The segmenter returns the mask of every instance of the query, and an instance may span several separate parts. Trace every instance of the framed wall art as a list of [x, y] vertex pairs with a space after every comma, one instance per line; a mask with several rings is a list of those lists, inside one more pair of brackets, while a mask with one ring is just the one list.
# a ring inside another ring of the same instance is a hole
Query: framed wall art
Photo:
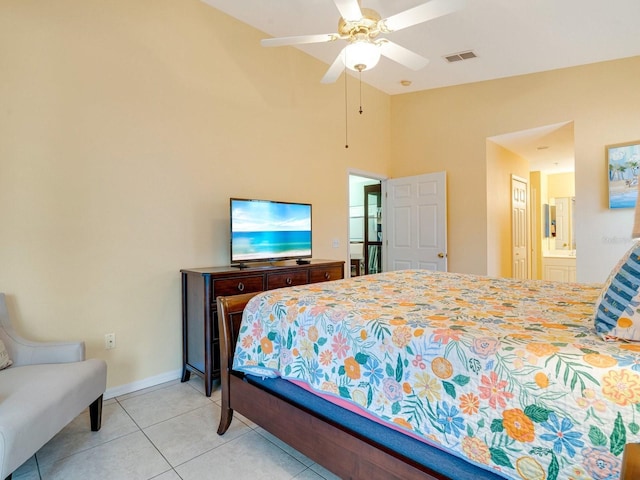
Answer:
[[605, 153], [607, 162], [609, 205], [609, 209], [624, 208], [635, 208], [638, 192], [638, 175], [640, 172], [640, 140], [637, 141], [605, 146]]

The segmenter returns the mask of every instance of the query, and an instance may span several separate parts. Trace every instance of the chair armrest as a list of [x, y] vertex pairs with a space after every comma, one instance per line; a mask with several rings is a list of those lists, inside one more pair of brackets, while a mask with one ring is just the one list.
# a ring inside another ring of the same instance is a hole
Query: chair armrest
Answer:
[[4, 326], [5, 339], [9, 338], [9, 342], [5, 342], [10, 358], [15, 366], [50, 363], [65, 363], [81, 361], [85, 360], [85, 345], [83, 341], [73, 342], [39, 342], [28, 340], [20, 336], [10, 327]]
[[14, 355], [13, 359], [13, 366], [23, 365], [76, 362], [85, 360], [85, 347], [84, 342], [33, 342], [29, 341], [19, 346], [20, 351], [19, 355]]
[[81, 361], [85, 360], [85, 346], [84, 342], [39, 342], [28, 340], [19, 335], [14, 329], [11, 324], [5, 298], [5, 294], [0, 291], [0, 339], [4, 343], [10, 358], [15, 366], [49, 363], [67, 363]]

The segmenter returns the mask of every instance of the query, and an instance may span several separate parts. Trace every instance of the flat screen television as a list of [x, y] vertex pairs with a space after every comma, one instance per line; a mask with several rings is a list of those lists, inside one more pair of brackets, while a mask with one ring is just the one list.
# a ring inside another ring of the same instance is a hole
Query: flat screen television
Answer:
[[230, 256], [231, 264], [242, 267], [248, 262], [269, 261], [291, 259], [301, 260], [312, 256], [312, 209], [311, 204], [285, 202], [266, 200], [230, 198]]

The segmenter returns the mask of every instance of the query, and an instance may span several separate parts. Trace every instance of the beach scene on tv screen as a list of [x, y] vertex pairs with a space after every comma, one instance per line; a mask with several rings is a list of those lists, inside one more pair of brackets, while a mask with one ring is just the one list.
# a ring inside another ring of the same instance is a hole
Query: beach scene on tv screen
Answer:
[[311, 256], [311, 206], [303, 204], [293, 204], [256, 201], [232, 201], [232, 223], [231, 227], [232, 255], [231, 261], [243, 261]]

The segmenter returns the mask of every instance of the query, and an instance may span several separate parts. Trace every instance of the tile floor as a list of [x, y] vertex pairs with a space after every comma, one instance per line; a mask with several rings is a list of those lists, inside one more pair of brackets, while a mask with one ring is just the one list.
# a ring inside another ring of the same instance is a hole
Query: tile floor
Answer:
[[210, 398], [205, 396], [202, 380], [192, 374], [192, 379], [185, 383], [174, 381], [107, 400], [103, 407], [102, 429], [98, 432], [90, 432], [88, 409], [80, 415], [12, 475], [14, 480], [140, 480], [275, 479], [318, 480], [338, 478], [248, 420], [236, 415], [229, 429], [223, 437], [216, 434], [220, 413], [220, 391], [215, 391]]

